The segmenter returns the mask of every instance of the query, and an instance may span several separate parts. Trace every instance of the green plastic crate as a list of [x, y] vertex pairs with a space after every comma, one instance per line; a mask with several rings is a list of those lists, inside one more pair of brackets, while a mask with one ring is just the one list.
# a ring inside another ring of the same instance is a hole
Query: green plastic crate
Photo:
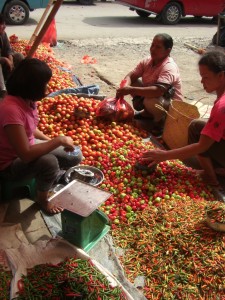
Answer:
[[104, 237], [104, 236], [110, 229], [109, 220], [106, 214], [105, 214], [97, 209], [87, 217], [83, 217], [75, 213], [68, 210], [64, 210], [61, 214], [62, 228], [62, 234], [63, 238], [67, 240], [71, 243], [87, 252], [96, 245], [99, 240]]

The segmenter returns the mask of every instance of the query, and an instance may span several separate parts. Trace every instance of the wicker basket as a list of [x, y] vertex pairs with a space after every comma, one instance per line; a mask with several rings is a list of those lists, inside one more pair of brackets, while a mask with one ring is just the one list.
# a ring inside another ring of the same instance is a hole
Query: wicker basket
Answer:
[[199, 118], [200, 116], [197, 106], [187, 103], [182, 101], [172, 100], [167, 115], [164, 129], [162, 137], [167, 146], [171, 149], [179, 148], [188, 145], [188, 127], [192, 120]]

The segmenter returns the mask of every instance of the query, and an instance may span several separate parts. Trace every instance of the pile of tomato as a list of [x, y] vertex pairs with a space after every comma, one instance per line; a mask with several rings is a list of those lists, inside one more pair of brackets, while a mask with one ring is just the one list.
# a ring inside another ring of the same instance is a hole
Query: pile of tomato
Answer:
[[[95, 113], [100, 101], [90, 98], [78, 97], [72, 94], [61, 94], [54, 97], [47, 97], [38, 103], [38, 107], [40, 120], [39, 125], [39, 129], [49, 136], [53, 138], [59, 135], [66, 135], [72, 137], [75, 145], [80, 145], [85, 158], [81, 164], [96, 166], [103, 171], [105, 179], [100, 188], [108, 191], [113, 194], [104, 204], [101, 208], [106, 212], [114, 224], [131, 220], [135, 217], [135, 211], [142, 210], [149, 205], [157, 205], [175, 198], [184, 198], [189, 197], [193, 199], [211, 199], [212, 195], [202, 182], [193, 173], [192, 169], [188, 168], [178, 161], [171, 161], [160, 163], [153, 174], [148, 174], [143, 171], [139, 171], [135, 169], [135, 164], [142, 152], [155, 147], [150, 141], [144, 143], [142, 139], [147, 137], [148, 133], [135, 128], [132, 123], [114, 122], [106, 121], [97, 117]], [[72, 74], [68, 65], [56, 59], [52, 50], [48, 44], [41, 44], [35, 53], [35, 57], [46, 61], [51, 68], [53, 73], [51, 80], [48, 85], [48, 93], [61, 90], [67, 88], [75, 87]], [[26, 55], [31, 47], [28, 41], [16, 39], [13, 36], [12, 43], [14, 50]]]

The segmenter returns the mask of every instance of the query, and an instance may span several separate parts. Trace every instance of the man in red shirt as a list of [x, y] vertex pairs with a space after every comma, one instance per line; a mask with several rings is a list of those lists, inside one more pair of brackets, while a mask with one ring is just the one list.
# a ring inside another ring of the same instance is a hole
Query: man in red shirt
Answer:
[[[167, 109], [169, 105], [171, 97], [176, 100], [183, 100], [180, 75], [178, 67], [170, 55], [173, 45], [173, 38], [167, 34], [157, 34], [154, 38], [150, 47], [150, 57], [141, 61], [134, 69], [125, 76], [126, 86], [117, 90], [117, 96], [122, 96], [130, 94], [133, 98], [133, 103], [134, 109], [141, 112], [135, 115], [135, 119], [147, 119], [151, 128], [156, 127], [163, 128], [165, 116], [165, 112], [155, 107], [155, 103]], [[169, 92], [173, 91], [171, 96], [170, 97]]]

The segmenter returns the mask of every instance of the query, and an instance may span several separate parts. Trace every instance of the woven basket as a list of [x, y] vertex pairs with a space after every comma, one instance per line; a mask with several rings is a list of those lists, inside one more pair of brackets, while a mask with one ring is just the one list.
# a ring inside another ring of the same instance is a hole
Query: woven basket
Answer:
[[179, 148], [188, 145], [188, 127], [192, 120], [199, 118], [200, 116], [197, 106], [187, 103], [182, 101], [172, 100], [167, 115], [164, 129], [162, 137], [167, 146], [171, 149]]

